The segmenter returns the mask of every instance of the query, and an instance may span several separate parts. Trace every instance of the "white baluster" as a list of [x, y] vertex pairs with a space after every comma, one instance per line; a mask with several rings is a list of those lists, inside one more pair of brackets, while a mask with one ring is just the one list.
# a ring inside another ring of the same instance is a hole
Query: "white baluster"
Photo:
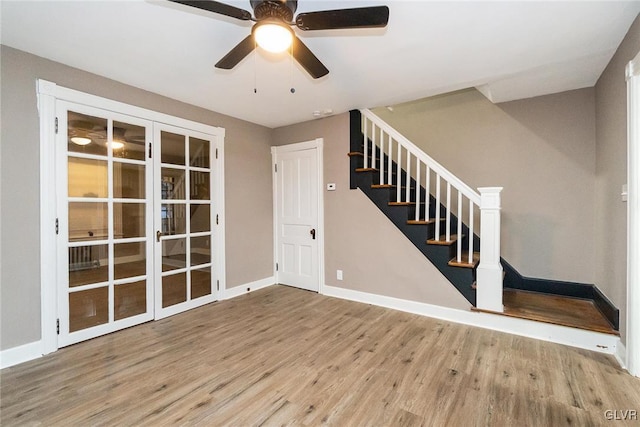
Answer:
[[402, 166], [401, 168], [402, 163], [401, 161], [402, 147], [399, 141], [398, 143], [397, 156], [397, 167], [396, 178], [397, 196], [396, 201], [398, 204], [401, 200], [401, 172]]
[[474, 203], [469, 199], [469, 224], [468, 228], [469, 236], [468, 261], [469, 263], [473, 263], [474, 241]]
[[383, 130], [384, 129], [380, 128], [380, 179], [380, 185], [384, 185], [384, 166], [385, 168], [384, 161], [384, 145]]
[[420, 166], [421, 162], [417, 157], [416, 160], [416, 201], [415, 220], [418, 221], [420, 220], [420, 184], [421, 180], [420, 171]]
[[450, 240], [451, 212], [451, 186], [449, 182], [447, 182], [446, 205], [446, 240], [448, 243], [451, 239]]
[[368, 126], [367, 119], [363, 116], [364, 122], [364, 130], [363, 128], [364, 134], [364, 148], [363, 152], [364, 156], [364, 169], [368, 168]]
[[407, 162], [406, 179], [405, 202], [410, 202], [410, 184], [411, 174], [410, 176], [411, 170], [411, 153], [407, 148]]
[[457, 216], [458, 220], [457, 241], [457, 254], [456, 258], [458, 263], [462, 262], [461, 261], [462, 253], [462, 194], [458, 189], [458, 208], [457, 212], [458, 212]]
[[376, 127], [375, 123], [372, 123], [372, 144], [371, 151], [372, 155], [371, 168], [375, 169], [376, 167], [376, 134], [375, 129], [376, 131]]
[[435, 206], [436, 212], [435, 235], [435, 240], [440, 240], [440, 185], [440, 175], [436, 173], [436, 202]]
[[479, 188], [481, 196], [481, 203], [480, 207], [481, 213], [480, 258], [480, 263], [477, 270], [477, 307], [481, 309], [499, 312], [503, 311], [502, 299], [503, 295], [502, 276], [503, 270], [500, 261], [500, 197], [501, 187], [492, 187], [488, 188]]
[[426, 190], [426, 196], [425, 203], [426, 201], [425, 215], [425, 219], [428, 221], [430, 218], [430, 168], [427, 164], [426, 167], [426, 182], [425, 186]]
[[392, 137], [388, 134], [388, 155], [387, 176], [387, 182], [390, 186], [392, 183], [392, 165], [393, 141]]

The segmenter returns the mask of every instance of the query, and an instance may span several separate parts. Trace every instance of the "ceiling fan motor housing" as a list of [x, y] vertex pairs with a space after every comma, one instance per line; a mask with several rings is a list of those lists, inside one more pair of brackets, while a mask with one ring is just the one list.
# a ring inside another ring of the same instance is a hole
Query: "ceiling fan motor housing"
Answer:
[[251, 4], [254, 10], [254, 15], [257, 21], [260, 21], [264, 19], [273, 18], [289, 23], [293, 21], [293, 15], [297, 7], [297, 1], [277, 0], [252, 0]]

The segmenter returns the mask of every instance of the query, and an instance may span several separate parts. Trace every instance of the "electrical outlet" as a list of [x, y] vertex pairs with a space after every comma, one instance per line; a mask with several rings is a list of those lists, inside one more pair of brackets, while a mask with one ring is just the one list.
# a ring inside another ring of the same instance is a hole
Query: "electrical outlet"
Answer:
[[341, 270], [337, 270], [337, 280], [343, 280], [343, 271]]

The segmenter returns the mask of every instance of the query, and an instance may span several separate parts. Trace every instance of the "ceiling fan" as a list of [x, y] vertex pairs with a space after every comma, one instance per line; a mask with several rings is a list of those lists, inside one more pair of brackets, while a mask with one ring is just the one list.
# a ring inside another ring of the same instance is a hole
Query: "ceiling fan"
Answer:
[[255, 21], [251, 33], [220, 60], [215, 66], [222, 69], [232, 69], [259, 45], [265, 49], [274, 52], [282, 52], [291, 46], [291, 54], [315, 80], [330, 72], [302, 41], [294, 33], [291, 27], [295, 26], [299, 29], [305, 31], [339, 29], [370, 28], [384, 27], [388, 24], [389, 12], [388, 6], [378, 6], [310, 12], [297, 14], [294, 22], [293, 17], [297, 7], [297, 0], [249, 0], [254, 14], [236, 7], [212, 0], [168, 0], [180, 4], [246, 21]]

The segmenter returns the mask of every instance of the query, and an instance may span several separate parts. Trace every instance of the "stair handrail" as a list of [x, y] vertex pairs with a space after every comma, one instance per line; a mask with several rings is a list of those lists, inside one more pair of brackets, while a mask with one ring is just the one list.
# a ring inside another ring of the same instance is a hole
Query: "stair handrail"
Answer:
[[368, 109], [360, 109], [361, 113], [366, 117], [380, 129], [381, 129], [404, 147], [416, 157], [426, 164], [435, 172], [461, 192], [465, 196], [478, 206], [481, 206], [481, 195], [448, 170], [399, 132]]
[[[427, 192], [425, 203], [425, 222], [430, 219], [429, 205], [431, 172], [435, 173], [436, 194], [434, 243], [438, 244], [452, 242], [451, 225], [452, 217], [451, 186], [457, 191], [457, 215], [456, 264], [474, 266], [477, 260], [474, 250], [474, 205], [480, 209], [480, 256], [476, 271], [476, 287], [477, 291], [476, 308], [496, 312], [503, 312], [502, 298], [503, 270], [500, 261], [500, 227], [501, 195], [502, 187], [481, 187], [477, 192], [423, 151], [399, 132], [368, 109], [361, 109], [362, 121], [362, 132], [364, 136], [363, 152], [364, 170], [376, 170], [376, 165], [380, 163], [379, 176], [380, 186], [392, 185], [393, 140], [397, 143], [397, 161], [398, 175], [396, 181], [396, 204], [415, 205], [415, 223], [420, 223], [421, 213], [420, 203], [421, 171], [421, 164], [425, 164], [425, 188]], [[468, 248], [465, 254], [466, 262], [462, 259], [462, 212], [463, 196], [469, 200]], [[406, 152], [406, 181], [404, 201], [402, 201], [402, 180], [399, 172], [402, 167], [402, 147]], [[410, 180], [414, 178], [411, 173], [412, 157], [416, 159], [415, 164], [416, 168], [415, 177], [416, 184], [415, 198], [411, 198]], [[446, 203], [441, 197], [441, 179], [446, 182]], [[441, 241], [440, 226], [441, 219], [445, 220], [445, 238]], [[371, 136], [371, 168], [368, 167], [369, 155], [369, 136]], [[445, 218], [441, 218], [441, 202], [446, 209]], [[367, 119], [371, 124], [371, 135], [368, 134]], [[385, 153], [384, 134], [387, 138], [387, 153]], [[376, 143], [378, 129], [380, 145]], [[376, 162], [377, 149], [379, 149], [379, 157]], [[387, 165], [385, 174], [385, 154]]]

